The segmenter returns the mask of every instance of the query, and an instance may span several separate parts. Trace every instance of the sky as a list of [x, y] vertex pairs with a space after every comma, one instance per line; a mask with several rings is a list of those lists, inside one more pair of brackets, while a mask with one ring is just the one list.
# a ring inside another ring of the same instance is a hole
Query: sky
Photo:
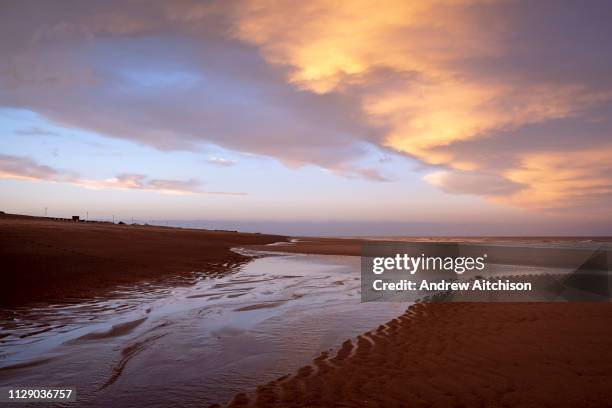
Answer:
[[331, 235], [612, 235], [612, 4], [608, 1], [492, 1], [488, 0], [384, 1], [149, 1], [9, 1], [0, 2], [0, 211], [61, 217], [80, 215], [92, 219], [166, 223], [292, 234]]

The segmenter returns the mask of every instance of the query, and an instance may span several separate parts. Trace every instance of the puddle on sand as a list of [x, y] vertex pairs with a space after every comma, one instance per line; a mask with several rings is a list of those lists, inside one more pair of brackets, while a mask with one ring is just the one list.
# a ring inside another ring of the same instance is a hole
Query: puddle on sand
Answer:
[[225, 402], [237, 392], [252, 390], [258, 385], [292, 372], [311, 361], [323, 351], [337, 347], [345, 340], [372, 329], [403, 313], [409, 305], [405, 303], [360, 303], [360, 259], [356, 257], [297, 255], [261, 257], [239, 268], [236, 272], [222, 278], [202, 279], [190, 286], [150, 287], [146, 285], [124, 290], [118, 296], [72, 305], [54, 305], [26, 310], [4, 311], [0, 326], [0, 385], [41, 386], [76, 386], [79, 403], [90, 406], [205, 406], [211, 403]]

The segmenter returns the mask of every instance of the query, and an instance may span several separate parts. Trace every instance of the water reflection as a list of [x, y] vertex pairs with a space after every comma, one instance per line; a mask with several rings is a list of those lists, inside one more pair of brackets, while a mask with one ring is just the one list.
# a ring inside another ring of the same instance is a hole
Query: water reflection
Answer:
[[79, 402], [89, 405], [140, 406], [199, 405], [225, 401], [237, 392], [252, 389], [257, 385], [291, 372], [309, 362], [321, 352], [337, 346], [344, 340], [376, 327], [403, 312], [408, 304], [360, 303], [359, 257], [284, 255], [259, 258], [245, 265], [236, 266], [233, 274], [217, 278], [209, 278], [203, 273], [181, 278], [169, 284], [154, 283], [122, 288], [109, 297], [72, 304], [62, 304], [4, 311], [0, 322], [0, 385], [46, 386], [77, 385]]

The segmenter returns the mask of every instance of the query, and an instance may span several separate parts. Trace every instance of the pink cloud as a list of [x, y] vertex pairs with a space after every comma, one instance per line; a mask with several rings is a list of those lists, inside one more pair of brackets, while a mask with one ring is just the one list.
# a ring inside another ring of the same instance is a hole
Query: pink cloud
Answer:
[[99, 180], [83, 178], [70, 172], [59, 170], [45, 165], [41, 165], [29, 158], [9, 155], [0, 155], [0, 179], [12, 179], [34, 181], [42, 181], [71, 184], [91, 189], [141, 190], [165, 194], [174, 194], [178, 195], [195, 194], [231, 195], [241, 196], [247, 193], [235, 192], [209, 192], [201, 190], [201, 183], [194, 179], [184, 180], [156, 179], [140, 174], [121, 174], [112, 178]]

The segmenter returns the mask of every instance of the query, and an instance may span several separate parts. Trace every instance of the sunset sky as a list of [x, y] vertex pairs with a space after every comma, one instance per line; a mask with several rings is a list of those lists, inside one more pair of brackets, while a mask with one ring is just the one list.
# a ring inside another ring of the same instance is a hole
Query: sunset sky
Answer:
[[612, 234], [612, 1], [489, 1], [467, 0], [413, 1], [132, 1], [1, 1], [0, 7], [0, 211], [55, 216], [86, 215], [93, 219], [203, 221], [202, 226], [301, 234], [348, 235], [435, 235]]

